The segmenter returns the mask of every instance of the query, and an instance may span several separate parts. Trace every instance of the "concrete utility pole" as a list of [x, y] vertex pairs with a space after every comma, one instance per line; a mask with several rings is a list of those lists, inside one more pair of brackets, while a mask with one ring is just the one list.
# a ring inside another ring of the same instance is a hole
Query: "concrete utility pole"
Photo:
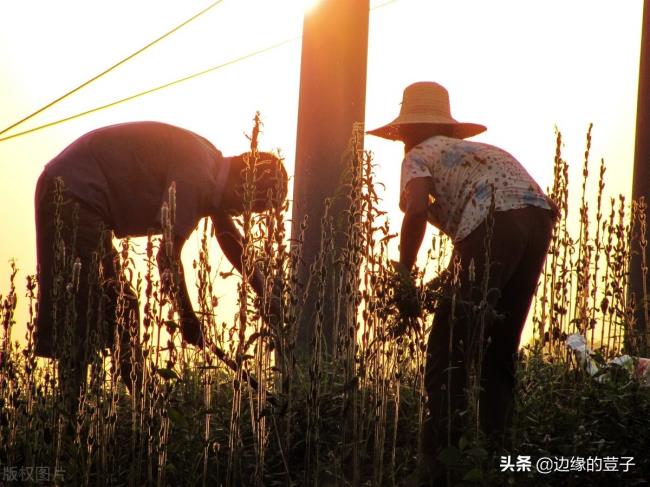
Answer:
[[[319, 252], [321, 241], [321, 218], [324, 212], [325, 200], [334, 196], [340, 185], [344, 163], [343, 157], [347, 150], [354, 122], [364, 123], [369, 11], [369, 0], [321, 0], [304, 15], [301, 69], [292, 224], [292, 237], [297, 239], [304, 216], [308, 215], [309, 223], [303, 246], [304, 264], [299, 271], [299, 279], [306, 284], [310, 266]], [[315, 322], [314, 291], [308, 295], [300, 324], [297, 347], [302, 353], [309, 350]], [[327, 287], [325, 299], [323, 331], [327, 344], [331, 350], [334, 319], [331, 302], [332, 288]], [[345, 209], [338, 202], [333, 208], [333, 213], [340, 215]], [[334, 254], [341, 247], [341, 237], [334, 239]], [[327, 270], [331, 279], [332, 267]]]
[[[644, 197], [646, 204], [650, 206], [650, 0], [644, 0], [640, 60], [637, 109], [635, 152], [632, 195], [633, 199], [638, 201], [640, 197]], [[636, 342], [640, 348], [633, 352], [648, 357], [650, 350], [650, 323], [648, 323], [648, 313], [650, 309], [647, 293], [644, 297], [644, 282], [641, 255], [638, 253], [632, 256], [630, 274], [629, 290], [635, 294], [637, 307], [635, 315], [636, 321], [636, 331], [640, 339]], [[650, 292], [650, 275], [646, 275], [646, 292]], [[650, 265], [650, 255], [646, 246], [645, 251], [646, 265]], [[646, 221], [650, 226], [650, 213], [646, 207]], [[650, 228], [646, 233], [646, 238], [650, 240]], [[634, 250], [641, 250], [636, 241]]]

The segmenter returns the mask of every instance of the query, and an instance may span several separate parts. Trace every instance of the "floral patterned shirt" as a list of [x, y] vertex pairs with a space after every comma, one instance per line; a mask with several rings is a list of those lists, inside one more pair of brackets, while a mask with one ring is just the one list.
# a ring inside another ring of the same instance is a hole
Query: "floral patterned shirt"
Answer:
[[452, 238], [453, 242], [458, 242], [467, 236], [482, 223], [488, 214], [494, 189], [495, 212], [532, 206], [553, 210], [554, 206], [526, 170], [512, 155], [501, 149], [487, 144], [442, 136], [433, 136], [413, 148], [406, 154], [401, 167], [401, 192], [412, 179], [422, 177], [431, 177], [433, 182], [431, 194], [433, 201], [429, 206], [428, 221]]

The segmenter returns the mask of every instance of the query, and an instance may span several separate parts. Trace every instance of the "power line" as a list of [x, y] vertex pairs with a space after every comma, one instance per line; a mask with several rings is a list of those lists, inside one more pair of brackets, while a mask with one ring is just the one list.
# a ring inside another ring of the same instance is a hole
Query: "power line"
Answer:
[[0, 138], [0, 142], [8, 140], [75, 119], [101, 110], [109, 108], [146, 95], [198, 77], [258, 55], [280, 47], [300, 38], [300, 36], [297, 36], [248, 54], [209, 68], [158, 86], [112, 102], [102, 105], [68, 117], [51, 122], [14, 134]]
[[133, 53], [114, 64], [100, 73], [96, 75], [49, 103], [2, 130], [0, 134], [1, 135], [16, 127], [51, 107], [69, 96], [73, 94], [122, 65], [174, 33], [220, 4], [224, 0], [216, 0], [206, 8], [191, 17], [167, 32]]
[[[283, 46], [293, 41], [300, 39], [303, 36], [296, 36], [264, 48], [239, 57], [226, 62], [158, 86], [112, 102], [60, 119], [20, 132], [0, 138], [0, 142], [5, 141], [25, 135], [47, 128], [79, 118], [83, 116], [103, 110], [149, 94], [201, 76], [248, 59]], [[372, 11], [384, 7], [390, 4], [394, 3], [399, 0], [387, 0], [369, 9]], [[194, 17], [195, 18], [224, 0], [219, 0]], [[21, 121], [14, 124], [10, 127], [0, 132], [0, 135], [21, 123]], [[25, 120], [46, 109], [48, 105], [28, 117], [23, 120]], [[73, 92], [71, 92], [59, 98], [59, 100], [64, 98]], [[187, 24], [191, 19], [183, 24]], [[83, 85], [88, 84], [90, 80]], [[49, 105], [53, 105], [56, 101]]]

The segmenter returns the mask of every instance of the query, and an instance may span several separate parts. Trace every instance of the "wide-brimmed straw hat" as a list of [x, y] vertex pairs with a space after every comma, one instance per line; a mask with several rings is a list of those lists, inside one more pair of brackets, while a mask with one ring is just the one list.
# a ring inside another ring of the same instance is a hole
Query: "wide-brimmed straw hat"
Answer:
[[383, 126], [367, 132], [369, 134], [392, 140], [400, 140], [400, 127], [411, 124], [439, 126], [450, 132], [453, 137], [466, 138], [479, 134], [486, 130], [486, 126], [473, 123], [459, 122], [452, 117], [450, 111], [449, 95], [447, 90], [439, 84], [434, 82], [418, 82], [405, 87], [399, 115], [391, 122]]

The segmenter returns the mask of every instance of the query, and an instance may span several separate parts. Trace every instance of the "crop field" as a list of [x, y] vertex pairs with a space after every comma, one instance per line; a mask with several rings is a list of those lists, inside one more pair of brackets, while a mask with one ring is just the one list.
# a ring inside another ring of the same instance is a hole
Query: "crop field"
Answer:
[[[55, 362], [34, 355], [34, 319], [39, 303], [35, 276], [13, 266], [0, 287], [0, 485], [178, 486], [405, 486], [417, 465], [419, 433], [424, 414], [423, 375], [427, 337], [441, 276], [449, 263], [452, 245], [443, 237], [435, 236], [416, 280], [424, 318], [404, 322], [395, 305], [395, 277], [388, 250], [392, 236], [377, 190], [372, 155], [359, 150], [360, 141], [353, 138], [346, 176], [338, 196], [349, 210], [327, 212], [321, 221], [293, 222], [304, 231], [307, 225], [319, 225], [322, 245], [304, 283], [297, 278], [302, 256], [301, 238], [292, 241], [285, 232], [289, 206], [259, 214], [246, 210], [239, 220], [244, 234], [244, 276], [258, 265], [267, 277], [266, 287], [281, 297], [282, 316], [276, 320], [262, 319], [270, 304], [254, 296], [245, 278], [217, 273], [210, 250], [211, 225], [207, 219], [200, 223], [201, 247], [192, 269], [196, 279], [196, 310], [208, 341], [204, 350], [182, 343], [174, 301], [174, 279], [159, 278], [155, 256], [162, 239], [150, 235], [142, 253], [127, 239], [120, 241], [117, 281], [123, 290], [131, 286], [139, 296], [140, 318], [128, 311], [126, 291], [120, 295], [113, 319], [116, 337], [123, 331], [129, 340], [115, 340], [117, 347], [93, 353], [80, 390], [72, 390], [66, 374], [72, 359], [65, 355]], [[650, 355], [650, 324], [635, 322], [635, 310], [645, 305], [627, 293], [632, 255], [646, 247], [645, 203], [607, 196], [605, 163], [590, 168], [588, 133], [582, 184], [570, 185], [558, 132], [553, 185], [549, 192], [561, 211], [530, 316], [534, 328], [533, 339], [520, 348], [514, 421], [503, 450], [494, 448], [477, 428], [479, 381], [469, 376], [465, 432], [459, 445], [448, 446], [442, 459], [461, 474], [462, 485], [648, 485], [650, 474], [650, 371], [644, 376], [637, 358]], [[57, 282], [64, 304], [57, 312], [64, 325], [60, 343], [71, 343], [79, 271], [72, 252], [60, 250]], [[237, 310], [224, 312], [217, 294], [223, 280], [236, 281]], [[298, 326], [309, 310], [314, 310], [310, 343], [299, 340]], [[12, 334], [18, 307], [28, 316], [25, 337]], [[129, 382], [120, 379], [118, 368], [124, 353], [133, 359]], [[546, 475], [535, 470], [536, 461], [544, 456], [557, 461], [554, 471]], [[590, 352], [578, 352], [567, 346], [567, 339], [578, 332]], [[335, 253], [334, 240], [343, 238], [341, 250]], [[135, 350], [142, 350], [143, 361], [137, 363]], [[580, 201], [578, 208], [569, 208], [568, 201]], [[609, 362], [626, 354], [634, 358]]]

